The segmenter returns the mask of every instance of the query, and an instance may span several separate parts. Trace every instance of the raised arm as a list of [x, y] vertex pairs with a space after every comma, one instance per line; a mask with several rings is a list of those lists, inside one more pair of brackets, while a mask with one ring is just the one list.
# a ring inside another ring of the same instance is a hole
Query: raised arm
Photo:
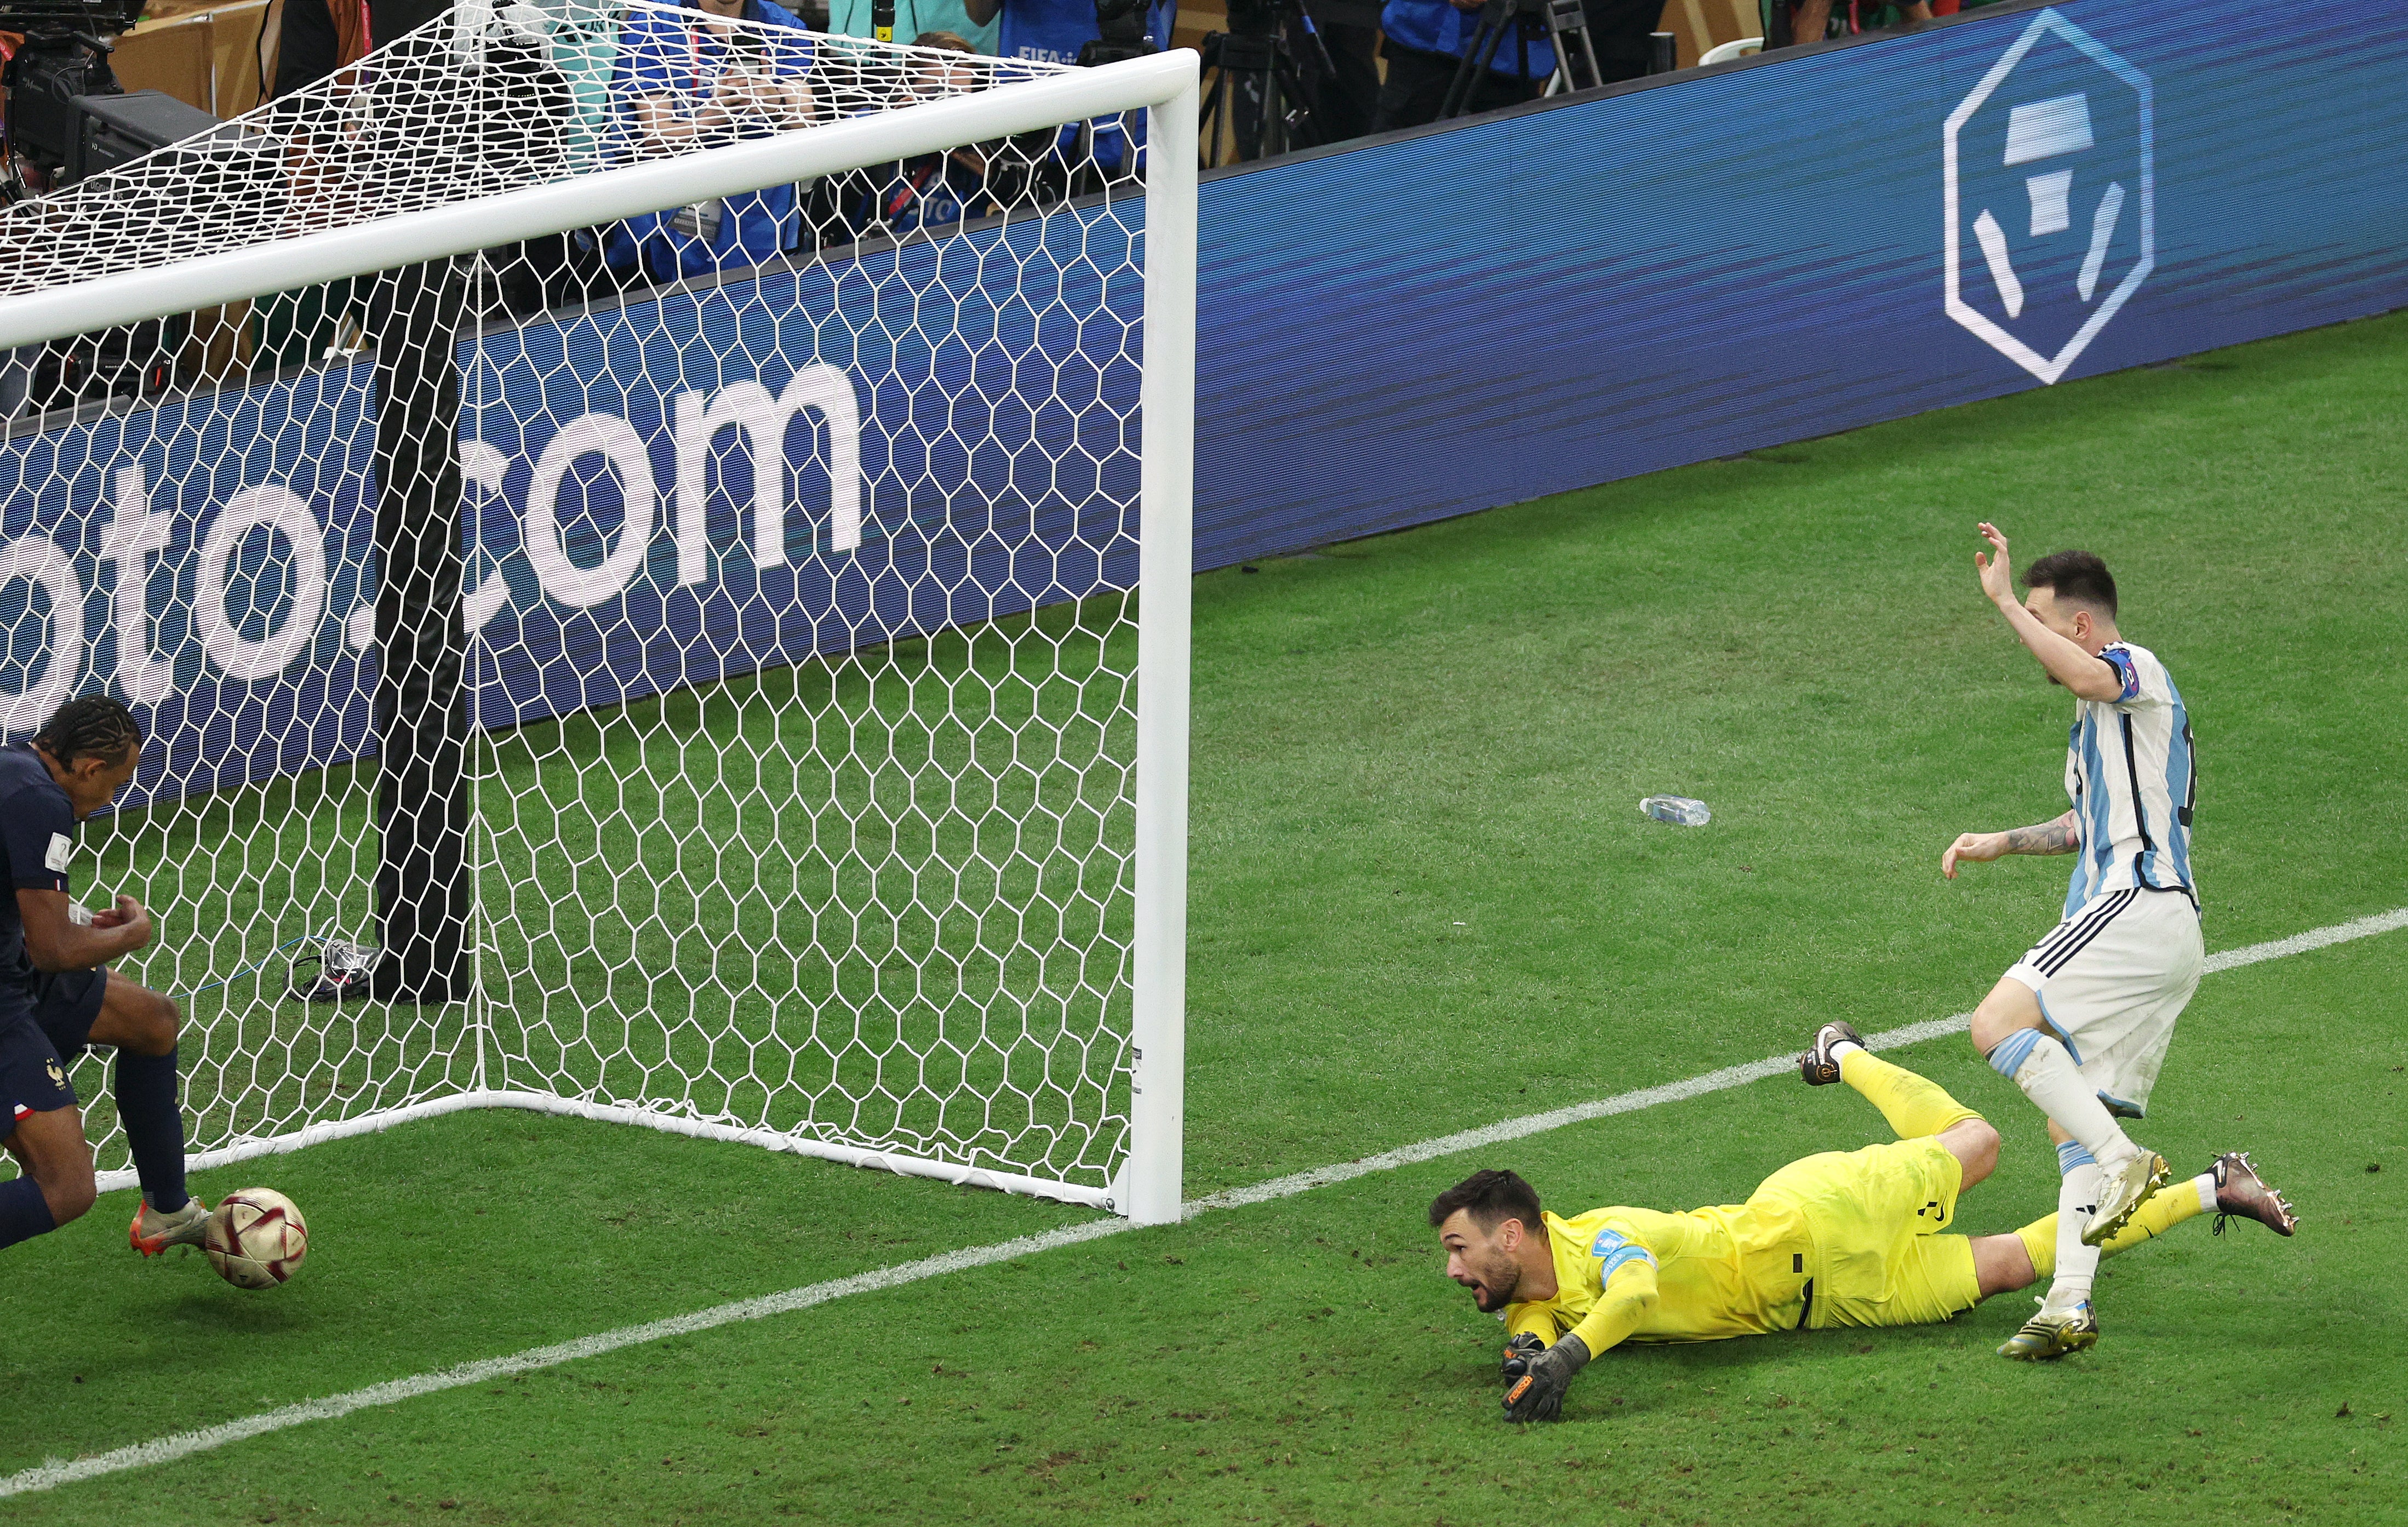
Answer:
[[1994, 557], [1976, 552], [1976, 568], [1984, 592], [1999, 609], [2014, 634], [2042, 664], [2051, 677], [2081, 699], [2112, 703], [2122, 696], [2124, 677], [2112, 664], [2050, 629], [2014, 597], [2007, 538], [1994, 525], [1984, 521], [1977, 527], [1995, 551]]
[[2006, 855], [2055, 855], [2077, 851], [2082, 842], [2080, 821], [2074, 811], [2070, 810], [2051, 821], [1998, 833], [1964, 833], [1943, 852], [1942, 863], [1943, 878], [1955, 879], [1959, 862], [1989, 862]]

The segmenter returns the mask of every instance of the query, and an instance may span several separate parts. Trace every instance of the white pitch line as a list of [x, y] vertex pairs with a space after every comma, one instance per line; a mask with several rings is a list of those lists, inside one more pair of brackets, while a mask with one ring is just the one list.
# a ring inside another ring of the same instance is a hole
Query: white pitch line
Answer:
[[[872, 1292], [1117, 1234], [1136, 1228], [1121, 1219], [1104, 1219], [872, 1271], [386, 1382], [70, 1461], [51, 1460], [0, 1479], [0, 1498], [29, 1493], [185, 1457], [294, 1426], [577, 1361], [643, 1344], [796, 1311], [855, 1294]], [[1215, 1193], [1186, 1204], [1182, 1218], [1281, 1199], [1337, 1183], [1599, 1119], [1731, 1089], [1795, 1068], [1794, 1054], [1724, 1068], [1691, 1078], [1489, 1124], [1359, 1159]], [[2208, 972], [2229, 970], [2408, 927], [2408, 906], [2210, 956]], [[1969, 1013], [1880, 1032], [1866, 1040], [1872, 1049], [1895, 1049], [1965, 1031]]]
[[2288, 937], [2229, 950], [2208, 957], [2204, 969], [2211, 973], [2247, 965], [2408, 927], [2408, 906], [2292, 935]]
[[0, 1498], [45, 1490], [104, 1475], [167, 1462], [308, 1421], [336, 1419], [353, 1411], [537, 1370], [634, 1346], [798, 1310], [856, 1293], [875, 1292], [1121, 1233], [1132, 1227], [1124, 1220], [1105, 1218], [1010, 1241], [942, 1253], [926, 1259], [614, 1330], [498, 1358], [481, 1360], [255, 1414], [250, 1417], [70, 1461], [52, 1460], [0, 1479]]

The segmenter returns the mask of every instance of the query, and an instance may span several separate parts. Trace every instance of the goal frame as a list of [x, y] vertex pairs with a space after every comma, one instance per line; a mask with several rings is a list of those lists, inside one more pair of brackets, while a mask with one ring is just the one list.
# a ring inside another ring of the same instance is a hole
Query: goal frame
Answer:
[[[194, 1169], [284, 1152], [468, 1108], [511, 1107], [654, 1128], [953, 1182], [1086, 1204], [1149, 1225], [1181, 1219], [1183, 1167], [1186, 878], [1197, 202], [1198, 62], [1193, 51], [1174, 50], [412, 212], [0, 299], [0, 352], [312, 285], [333, 282], [712, 198], [1132, 110], [1147, 110], [1151, 152], [1145, 169], [1138, 637], [1129, 1149], [1109, 1188], [1098, 1189], [926, 1157], [529, 1091], [478, 1088], [192, 1154]], [[135, 1186], [130, 1170], [100, 1173], [102, 1190]]]

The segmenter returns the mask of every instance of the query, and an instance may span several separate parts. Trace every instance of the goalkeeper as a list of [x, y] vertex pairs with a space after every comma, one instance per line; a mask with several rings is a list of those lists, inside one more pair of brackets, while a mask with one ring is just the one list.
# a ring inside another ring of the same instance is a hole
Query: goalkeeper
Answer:
[[[1506, 1419], [1516, 1421], [1556, 1419], [1570, 1382], [1595, 1355], [1619, 1343], [1701, 1341], [1797, 1329], [1941, 1323], [1996, 1293], [2024, 1289], [2051, 1274], [2057, 1243], [2055, 1215], [2011, 1234], [1970, 1237], [1941, 1233], [1954, 1220], [1958, 1192], [1986, 1177], [1995, 1165], [2000, 1138], [1991, 1126], [1932, 1082], [1870, 1054], [1848, 1024], [1829, 1023], [1799, 1063], [1810, 1085], [1845, 1081], [1879, 1107], [1900, 1139], [1852, 1152], [1813, 1155], [1773, 1173], [1745, 1203], [1679, 1213], [1606, 1206], [1568, 1220], [1541, 1211], [1535, 1191], [1512, 1171], [1481, 1171], [1438, 1196], [1428, 1214], [1447, 1253], [1447, 1275], [1508, 1324]], [[2101, 1249], [2111, 1256], [2203, 1212], [2253, 1219], [2287, 1236], [2298, 1221], [2282, 1195], [2259, 1180], [2244, 1154], [2227, 1153], [2195, 1180], [2155, 1194]]]

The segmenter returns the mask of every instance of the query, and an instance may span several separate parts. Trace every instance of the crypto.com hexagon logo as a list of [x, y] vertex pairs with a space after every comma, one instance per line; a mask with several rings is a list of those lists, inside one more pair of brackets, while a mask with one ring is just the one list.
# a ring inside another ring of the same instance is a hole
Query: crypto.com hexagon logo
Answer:
[[[2147, 76], [2054, 10], [2043, 10], [1946, 120], [1944, 131], [1945, 304], [1948, 316], [2047, 384], [2058, 379], [2148, 276], [2155, 263], [2152, 87]], [[1963, 253], [1969, 242], [1978, 254], [1969, 266]]]

